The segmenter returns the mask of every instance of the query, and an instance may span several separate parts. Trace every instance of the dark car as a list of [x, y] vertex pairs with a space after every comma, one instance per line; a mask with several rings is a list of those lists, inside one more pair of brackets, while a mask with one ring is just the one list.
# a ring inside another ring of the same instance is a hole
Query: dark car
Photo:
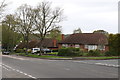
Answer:
[[[41, 52], [46, 54], [47, 53], [51, 53], [53, 51], [49, 49], [42, 49]], [[35, 53], [40, 53], [40, 51], [36, 51]]]
[[11, 54], [10, 53], [9, 51], [2, 51], [2, 54], [7, 55]]
[[48, 49], [43, 49], [41, 50], [45, 53], [49, 53], [53, 51], [49, 49]]

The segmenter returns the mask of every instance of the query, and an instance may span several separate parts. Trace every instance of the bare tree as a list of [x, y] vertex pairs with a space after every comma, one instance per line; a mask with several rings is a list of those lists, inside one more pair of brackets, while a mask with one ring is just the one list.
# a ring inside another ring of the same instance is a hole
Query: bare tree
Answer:
[[57, 27], [53, 29], [48, 33], [47, 32], [47, 37], [59, 40], [60, 42], [62, 33], [61, 29], [61, 26]]
[[39, 45], [40, 49], [40, 54], [38, 55], [42, 55], [41, 51], [42, 47], [42, 43], [47, 33], [50, 32], [50, 31], [58, 26], [58, 22], [59, 24], [63, 19], [62, 15], [63, 11], [62, 9], [58, 8], [56, 8], [52, 10], [51, 5], [51, 3], [49, 2], [44, 1], [40, 3], [37, 7], [37, 8], [34, 9], [34, 17], [35, 27], [37, 31], [37, 32], [40, 34], [36, 36], [38, 36], [40, 40], [40, 45], [39, 43], [40, 47]]
[[5, 0], [3, 0], [0, 4], [0, 20], [5, 7], [8, 5], [6, 3], [5, 5]]
[[26, 47], [26, 54], [29, 54], [27, 52], [28, 48], [29, 36], [31, 34], [33, 30], [33, 16], [32, 12], [33, 14], [32, 10], [31, 6], [30, 6], [26, 4], [23, 5], [18, 8], [17, 17], [18, 15], [17, 21], [18, 19], [18, 26], [16, 27], [16, 31], [17, 31], [22, 34]]
[[5, 0], [1, 1], [3, 2], [0, 2], [0, 44], [2, 40], [2, 29], [1, 22], [2, 14], [4, 10], [4, 8], [5, 8], [7, 4], [5, 4]]

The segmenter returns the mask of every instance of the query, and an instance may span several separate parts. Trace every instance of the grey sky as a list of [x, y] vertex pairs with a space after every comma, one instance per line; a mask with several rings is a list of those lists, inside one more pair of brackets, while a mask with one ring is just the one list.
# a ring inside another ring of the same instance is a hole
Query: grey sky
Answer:
[[[55, 7], [62, 7], [60, 8], [64, 9], [64, 15], [67, 16], [67, 19], [61, 23], [59, 24], [62, 25], [62, 31], [64, 34], [68, 34], [72, 33], [74, 29], [81, 28], [81, 29], [83, 33], [94, 32], [92, 31], [101, 29], [109, 32], [110, 33], [117, 33], [118, 31], [118, 1], [120, 0], [46, 0], [52, 2], [52, 6]], [[6, 11], [8, 12], [6, 13], [13, 13], [15, 9], [21, 5], [21, 4], [25, 4], [26, 3], [33, 6], [37, 5], [41, 0], [6, 0], [7, 3], [9, 3], [9, 5]]]

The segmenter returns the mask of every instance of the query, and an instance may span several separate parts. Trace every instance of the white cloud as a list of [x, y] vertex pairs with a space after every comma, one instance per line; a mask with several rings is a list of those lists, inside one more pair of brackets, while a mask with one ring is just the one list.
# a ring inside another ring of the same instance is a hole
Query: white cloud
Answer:
[[[93, 32], [93, 30], [98, 29], [103, 29], [111, 33], [117, 33], [118, 29], [118, 10], [117, 12], [118, 4], [118, 0], [47, 0], [52, 2], [52, 5], [53, 7], [58, 6], [64, 9], [64, 15], [68, 16], [67, 17], [67, 21], [62, 22], [61, 24], [63, 27], [63, 33], [72, 33], [72, 31], [78, 27], [80, 27], [83, 31], [84, 32]], [[16, 8], [22, 4], [25, 4], [26, 3], [33, 6], [37, 5], [38, 2], [40, 2], [40, 0], [7, 0], [5, 1], [11, 2], [11, 3], [8, 8], [7, 13], [13, 13]]]

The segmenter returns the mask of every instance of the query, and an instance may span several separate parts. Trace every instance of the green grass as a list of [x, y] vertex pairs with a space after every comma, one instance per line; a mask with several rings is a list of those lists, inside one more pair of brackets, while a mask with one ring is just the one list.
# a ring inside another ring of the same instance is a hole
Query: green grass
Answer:
[[30, 54], [26, 55], [25, 53], [18, 53], [19, 55], [28, 57], [39, 58], [70, 58], [68, 57], [56, 56], [44, 55], [40, 56], [35, 54]]
[[83, 57], [81, 58], [90, 59], [116, 59], [120, 58], [120, 56], [108, 56], [110, 57], [106, 56], [101, 56], [103, 57]]
[[[26, 57], [33, 57], [33, 58], [72, 58], [72, 57], [63, 57], [63, 56], [42, 55], [42, 56], [40, 56], [35, 54], [30, 54], [30, 53], [27, 55], [25, 53], [17, 53], [17, 55], [26, 56]], [[104, 60], [104, 59], [118, 59], [119, 58], [120, 59], [120, 56], [100, 56], [100, 57], [90, 57], [89, 55], [88, 57], [77, 57], [78, 58], [90, 59], [90, 60], [102, 60], [102, 59]], [[57, 53], [51, 53], [51, 54], [57, 54]], [[75, 58], [73, 57], [73, 58]]]
[[57, 52], [53, 52], [51, 53], [47, 53], [49, 56], [49, 54], [52, 55], [57, 55], [59, 53]]

